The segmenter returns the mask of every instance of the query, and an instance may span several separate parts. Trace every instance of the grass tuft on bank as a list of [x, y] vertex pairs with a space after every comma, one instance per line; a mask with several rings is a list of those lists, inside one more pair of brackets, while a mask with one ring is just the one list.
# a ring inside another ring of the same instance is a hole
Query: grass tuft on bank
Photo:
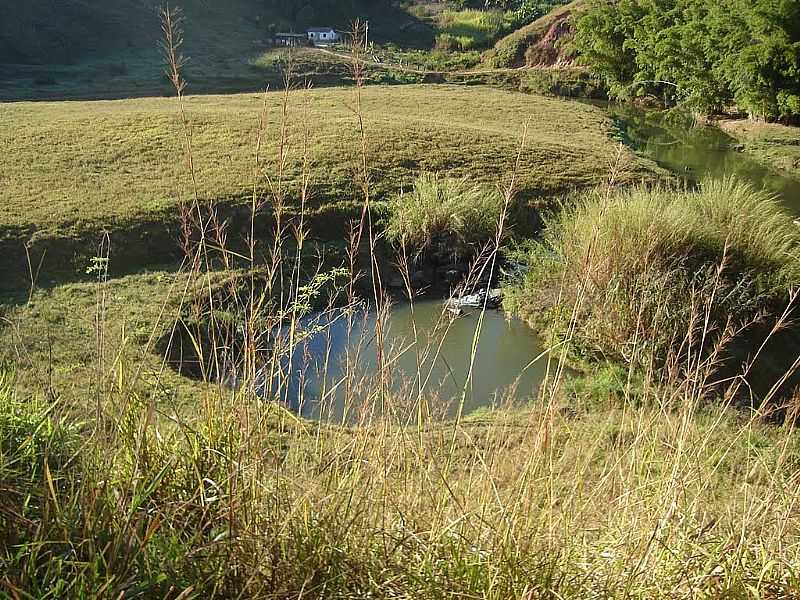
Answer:
[[495, 188], [466, 180], [443, 177], [430, 173], [424, 173], [417, 178], [411, 191], [400, 195], [389, 201], [387, 208], [388, 215], [386, 233], [389, 240], [399, 246], [404, 246], [418, 251], [433, 246], [443, 254], [452, 254], [456, 256], [471, 256], [484, 244], [495, 237], [504, 205], [502, 194]]
[[583, 357], [632, 363], [642, 368], [659, 367], [692, 353], [711, 354], [720, 340], [768, 317], [777, 318], [793, 300], [792, 292], [800, 283], [800, 230], [772, 197], [736, 180], [706, 181], [697, 191], [685, 192], [640, 188], [613, 194], [597, 192], [551, 220], [543, 241], [534, 243], [525, 258], [530, 270], [507, 297], [510, 309], [524, 316], [546, 322]]

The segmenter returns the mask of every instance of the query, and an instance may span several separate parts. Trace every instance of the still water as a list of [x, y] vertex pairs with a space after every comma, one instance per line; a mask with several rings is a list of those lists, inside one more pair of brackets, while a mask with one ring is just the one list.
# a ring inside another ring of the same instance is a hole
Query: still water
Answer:
[[[393, 306], [387, 319], [381, 345], [385, 380], [379, 378], [377, 318], [375, 311], [367, 307], [348, 312], [338, 309], [310, 316], [301, 321], [290, 360], [286, 358], [277, 373], [263, 373], [260, 392], [277, 393], [288, 406], [306, 418], [353, 422], [365, 415], [390, 411], [412, 422], [422, 414], [438, 417], [454, 417], [461, 409], [464, 415], [480, 407], [504, 403], [509, 397], [519, 403], [535, 396], [547, 370], [547, 357], [534, 361], [543, 348], [534, 331], [519, 319], [507, 319], [501, 311], [487, 310], [480, 321], [480, 309], [455, 318], [444, 312], [442, 300], [421, 299], [412, 304], [402, 303]], [[389, 391], [390, 405], [382, 405], [381, 394], [374, 393], [382, 388]], [[477, 343], [473, 362], [472, 353], [474, 338]], [[474, 375], [469, 377], [471, 363]], [[280, 334], [287, 341], [285, 331]]]
[[737, 149], [737, 142], [717, 127], [694, 126], [684, 117], [658, 111], [648, 111], [620, 105], [610, 105], [608, 110], [618, 127], [622, 140], [636, 151], [652, 159], [661, 166], [692, 183], [708, 178], [717, 178], [734, 176], [750, 183], [758, 189], [763, 189], [776, 195], [793, 215], [800, 215], [800, 180], [771, 170]]

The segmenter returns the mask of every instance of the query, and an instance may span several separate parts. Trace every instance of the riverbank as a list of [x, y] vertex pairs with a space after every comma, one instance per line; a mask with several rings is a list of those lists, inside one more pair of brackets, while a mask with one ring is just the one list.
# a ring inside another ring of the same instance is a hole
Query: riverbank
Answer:
[[[298, 241], [286, 232], [302, 222], [306, 230], [304, 268], [311, 275], [320, 263], [329, 269], [347, 265], [349, 223], [360, 220], [363, 201], [354, 179], [357, 118], [347, 109], [354, 90], [334, 89], [284, 94], [190, 97], [185, 104], [191, 127], [196, 189], [190, 184], [176, 102], [168, 99], [6, 105], [0, 116], [0, 136], [8, 150], [0, 159], [5, 179], [6, 209], [0, 216], [0, 267], [3, 273], [4, 359], [17, 363], [21, 389], [35, 391], [44, 381], [61, 396], [77, 400], [95, 394], [94, 363], [98, 294], [102, 295], [107, 326], [115, 330], [102, 334], [105, 355], [139, 357], [134, 363], [159, 375], [149, 384], [186, 403], [202, 396], [193, 383], [160, 368], [155, 342], [168, 333], [202, 289], [189, 287], [181, 266], [181, 202], [196, 192], [202, 206], [215, 206], [229, 252], [219, 252], [210, 277], [225, 278], [225, 264], [234, 269], [247, 252], [254, 189], [261, 207], [252, 222], [258, 242], [258, 257], [267, 263], [275, 225], [274, 198], [283, 197], [284, 252], [293, 253]], [[517, 211], [535, 218], [538, 207], [573, 189], [591, 187], [609, 177], [609, 157], [621, 151], [617, 175], [621, 184], [650, 174], [651, 164], [616, 146], [613, 123], [599, 108], [484, 88], [409, 86], [393, 88], [366, 88], [361, 91], [374, 209], [380, 218], [390, 197], [411, 185], [418, 171], [446, 171], [448, 175], [494, 186], [512, 173], [526, 123], [526, 141], [517, 170]], [[447, 286], [448, 260], [423, 269], [415, 286]], [[384, 271], [384, 285], [405, 291], [399, 274]], [[308, 177], [308, 192], [302, 206], [297, 196], [302, 178]], [[513, 225], [522, 234], [529, 225], [522, 216]], [[387, 267], [396, 260], [377, 247]], [[358, 268], [369, 268], [361, 248]], [[263, 140], [255, 163], [258, 136]], [[140, 389], [146, 397], [158, 390]], [[273, 188], [279, 176], [281, 192]]]
[[[679, 388], [690, 381], [708, 388], [709, 400], [741, 403], [766, 415], [792, 413], [796, 404], [798, 331], [791, 318], [797, 308], [795, 289], [800, 281], [800, 234], [793, 220], [770, 194], [733, 179], [703, 182], [694, 192], [639, 188], [613, 193], [595, 192], [551, 219], [542, 240], [531, 241], [518, 258], [527, 269], [507, 290], [506, 307], [513, 313], [535, 322], [550, 333], [551, 340], [565, 346], [565, 353], [592, 371], [610, 364], [628, 372], [629, 393], [650, 385]], [[719, 378], [718, 388], [710, 382]]]
[[774, 170], [781, 171], [795, 178], [800, 179], [800, 128], [773, 123], [768, 123], [745, 120], [731, 120], [723, 119], [715, 122], [722, 130], [736, 139], [741, 145], [742, 151], [753, 157], [762, 164]]

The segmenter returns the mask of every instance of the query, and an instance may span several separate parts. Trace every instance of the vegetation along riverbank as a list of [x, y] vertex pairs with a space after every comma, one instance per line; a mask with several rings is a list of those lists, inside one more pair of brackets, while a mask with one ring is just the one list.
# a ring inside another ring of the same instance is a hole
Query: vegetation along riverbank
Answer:
[[772, 123], [756, 122], [744, 120], [723, 120], [718, 123], [721, 129], [736, 139], [741, 145], [742, 150], [755, 158], [762, 164], [770, 168], [783, 171], [796, 178], [800, 178], [800, 130], [796, 127]]
[[[789, 325], [784, 309], [793, 309], [799, 274], [800, 233], [789, 215], [767, 194], [760, 193], [748, 185], [730, 181], [707, 181], [695, 192], [676, 192], [638, 188], [618, 194], [593, 194], [555, 217], [541, 242], [534, 243], [526, 258], [530, 267], [522, 282], [513, 287], [506, 300], [509, 308], [549, 328], [555, 339], [567, 341], [574, 359], [591, 364], [608, 362], [629, 365], [631, 376], [637, 379], [643, 375], [683, 379], [691, 372], [716, 377], [751, 330], [763, 337], [765, 317], [775, 336]], [[781, 386], [794, 387], [795, 379], [783, 380], [796, 355], [797, 342], [782, 337], [779, 352], [791, 349], [771, 380], [762, 366], [759, 381], [747, 390], [750, 402], [762, 403]], [[769, 335], [758, 341], [766, 349]], [[755, 362], [759, 353], [753, 352], [748, 358]]]

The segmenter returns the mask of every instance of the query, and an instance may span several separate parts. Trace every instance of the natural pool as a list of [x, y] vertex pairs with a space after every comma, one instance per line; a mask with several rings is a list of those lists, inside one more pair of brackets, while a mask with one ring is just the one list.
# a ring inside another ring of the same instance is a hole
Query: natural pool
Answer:
[[[413, 304], [397, 303], [387, 314], [383, 341], [379, 346], [375, 311], [366, 307], [350, 313], [338, 309], [310, 316], [301, 321], [294, 350], [278, 367], [262, 374], [261, 393], [278, 396], [303, 417], [351, 422], [365, 415], [395, 411], [414, 421], [422, 413], [448, 417], [511, 400], [520, 403], [536, 396], [543, 380], [554, 375], [555, 364], [549, 364], [541, 340], [527, 324], [495, 310], [473, 311], [454, 320], [447, 315], [441, 300], [422, 299]], [[646, 111], [626, 106], [604, 105], [618, 125], [622, 141], [693, 185], [706, 177], [738, 177], [775, 194], [793, 214], [800, 215], [800, 181], [772, 171], [736, 149], [736, 142], [715, 127], [699, 127], [656, 111]], [[379, 354], [385, 366], [383, 382], [379, 374]], [[388, 394], [375, 393], [383, 388]], [[480, 335], [475, 336], [480, 321]], [[473, 358], [473, 341], [477, 342]]]
[[[303, 318], [294, 337], [299, 340], [280, 366], [262, 374], [260, 391], [278, 393], [284, 402], [304, 417], [337, 421], [355, 421], [365, 414], [394, 411], [414, 422], [420, 414], [449, 417], [513, 399], [518, 403], [535, 396], [548, 371], [547, 356], [534, 360], [544, 349], [535, 332], [523, 321], [507, 318], [501, 311], [476, 309], [454, 318], [444, 311], [442, 300], [420, 299], [412, 303], [398, 303], [391, 308], [386, 319], [382, 344], [378, 344], [377, 313], [368, 306], [349, 311], [337, 309]], [[388, 390], [389, 406], [383, 406], [382, 394], [375, 394], [382, 388]], [[380, 347], [386, 380], [381, 381], [378, 355]], [[285, 343], [289, 331], [278, 333]], [[473, 361], [473, 341], [477, 342]]]

